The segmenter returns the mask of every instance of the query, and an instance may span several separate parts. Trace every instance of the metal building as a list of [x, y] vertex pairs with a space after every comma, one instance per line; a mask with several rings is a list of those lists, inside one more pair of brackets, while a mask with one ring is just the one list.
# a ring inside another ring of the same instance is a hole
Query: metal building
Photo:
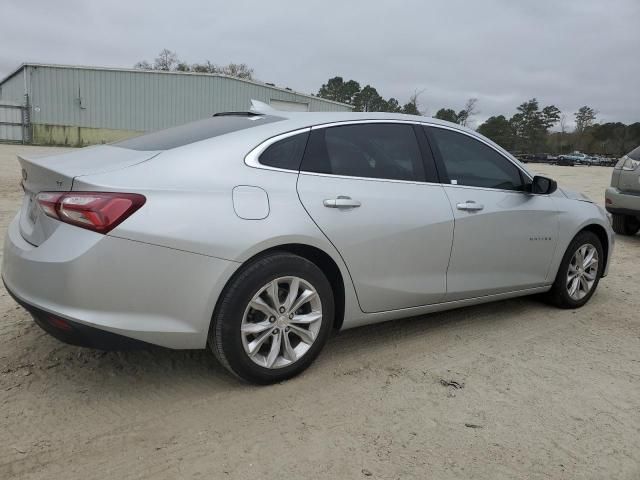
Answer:
[[351, 106], [296, 92], [268, 84], [219, 75], [185, 72], [148, 71], [128, 69], [38, 64], [24, 64], [0, 81], [0, 140], [39, 144], [64, 145], [82, 145], [111, 142], [145, 131], [168, 127], [203, 118], [222, 111], [247, 111], [251, 99], [260, 100], [282, 110], [317, 111], [351, 111]]

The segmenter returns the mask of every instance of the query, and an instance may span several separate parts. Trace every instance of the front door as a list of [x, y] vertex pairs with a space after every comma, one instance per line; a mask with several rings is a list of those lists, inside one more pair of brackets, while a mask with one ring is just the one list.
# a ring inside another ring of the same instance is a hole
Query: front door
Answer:
[[444, 128], [429, 127], [430, 138], [443, 167], [443, 184], [455, 216], [454, 238], [447, 278], [447, 301], [477, 297], [540, 286], [551, 282], [549, 268], [558, 240], [559, 219], [551, 196], [527, 193], [525, 185], [530, 181], [512, 161], [492, 147], [469, 135]]

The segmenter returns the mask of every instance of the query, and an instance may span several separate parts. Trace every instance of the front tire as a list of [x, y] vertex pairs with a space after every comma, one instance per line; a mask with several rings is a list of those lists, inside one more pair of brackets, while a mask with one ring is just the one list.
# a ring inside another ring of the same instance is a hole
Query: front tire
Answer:
[[334, 301], [331, 286], [322, 271], [313, 263], [302, 257], [285, 252], [275, 252], [257, 258], [241, 268], [224, 289], [213, 317], [209, 335], [209, 346], [222, 365], [239, 378], [252, 383], [267, 384], [278, 382], [295, 376], [307, 368], [318, 355], [326, 342], [332, 328], [334, 317]]
[[563, 258], [553, 285], [548, 294], [548, 298], [551, 303], [561, 308], [573, 309], [581, 307], [588, 302], [595, 291], [602, 275], [605, 260], [602, 244], [598, 236], [589, 231], [582, 231], [576, 235], [568, 247]]
[[640, 229], [640, 220], [636, 217], [628, 215], [614, 214], [613, 215], [612, 227], [615, 233], [622, 235], [635, 235]]

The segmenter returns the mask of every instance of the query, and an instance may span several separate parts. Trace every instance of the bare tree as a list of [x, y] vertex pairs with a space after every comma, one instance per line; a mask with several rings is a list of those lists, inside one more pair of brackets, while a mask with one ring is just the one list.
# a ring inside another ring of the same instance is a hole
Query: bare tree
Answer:
[[464, 126], [468, 126], [472, 116], [478, 113], [476, 107], [478, 100], [477, 98], [469, 98], [466, 103], [464, 109], [459, 112], [457, 116], [458, 118], [458, 123]]
[[157, 70], [169, 71], [174, 70], [176, 66], [180, 63], [176, 53], [165, 48], [161, 51], [157, 57], [154, 62], [154, 69]]
[[153, 70], [153, 67], [148, 61], [144, 60], [143, 61], [137, 62], [134, 66], [135, 69], [146, 70]]
[[566, 114], [562, 113], [560, 114], [559, 121], [560, 132], [558, 150], [562, 153], [565, 137], [567, 131], [567, 127], [566, 122], [567, 122], [567, 118]]
[[402, 113], [417, 115], [423, 115], [425, 114], [421, 107], [422, 105], [419, 98], [424, 91], [424, 89], [420, 90], [415, 90], [413, 94], [410, 96], [409, 100], [401, 109]]
[[566, 114], [562, 113], [559, 118], [559, 121], [560, 131], [563, 135], [566, 133], [567, 129], [566, 125], [567, 119], [567, 118]]
[[227, 65], [220, 67], [216, 67], [216, 73], [220, 73], [226, 75], [238, 78], [246, 79], [250, 80], [254, 78], [253, 77], [254, 70], [247, 65], [243, 63], [237, 64], [232, 62]]

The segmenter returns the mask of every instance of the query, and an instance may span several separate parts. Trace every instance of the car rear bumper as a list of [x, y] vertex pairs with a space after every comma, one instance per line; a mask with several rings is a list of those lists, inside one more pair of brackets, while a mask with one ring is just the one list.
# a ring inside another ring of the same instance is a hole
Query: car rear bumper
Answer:
[[6, 289], [13, 299], [30, 313], [33, 318], [35, 323], [52, 336], [65, 343], [72, 345], [104, 350], [123, 350], [128, 349], [143, 348], [151, 344], [79, 323], [52, 314], [25, 302], [16, 296], [5, 284]]
[[621, 191], [614, 187], [608, 187], [605, 192], [605, 207], [608, 212], [614, 214], [630, 215], [635, 216], [640, 216], [640, 195], [628, 194]]
[[31, 312], [36, 320], [45, 330], [66, 341], [69, 336], [54, 329], [48, 319], [58, 318], [70, 325], [74, 332], [70, 343], [86, 344], [101, 345], [101, 341], [94, 341], [95, 329], [108, 333], [108, 345], [115, 335], [171, 348], [205, 348], [209, 325], [217, 297], [229, 278], [238, 266], [236, 262], [99, 234], [62, 223], [47, 240], [37, 247], [26, 242], [20, 234], [17, 218], [8, 227], [4, 248], [2, 277], [8, 291]]

